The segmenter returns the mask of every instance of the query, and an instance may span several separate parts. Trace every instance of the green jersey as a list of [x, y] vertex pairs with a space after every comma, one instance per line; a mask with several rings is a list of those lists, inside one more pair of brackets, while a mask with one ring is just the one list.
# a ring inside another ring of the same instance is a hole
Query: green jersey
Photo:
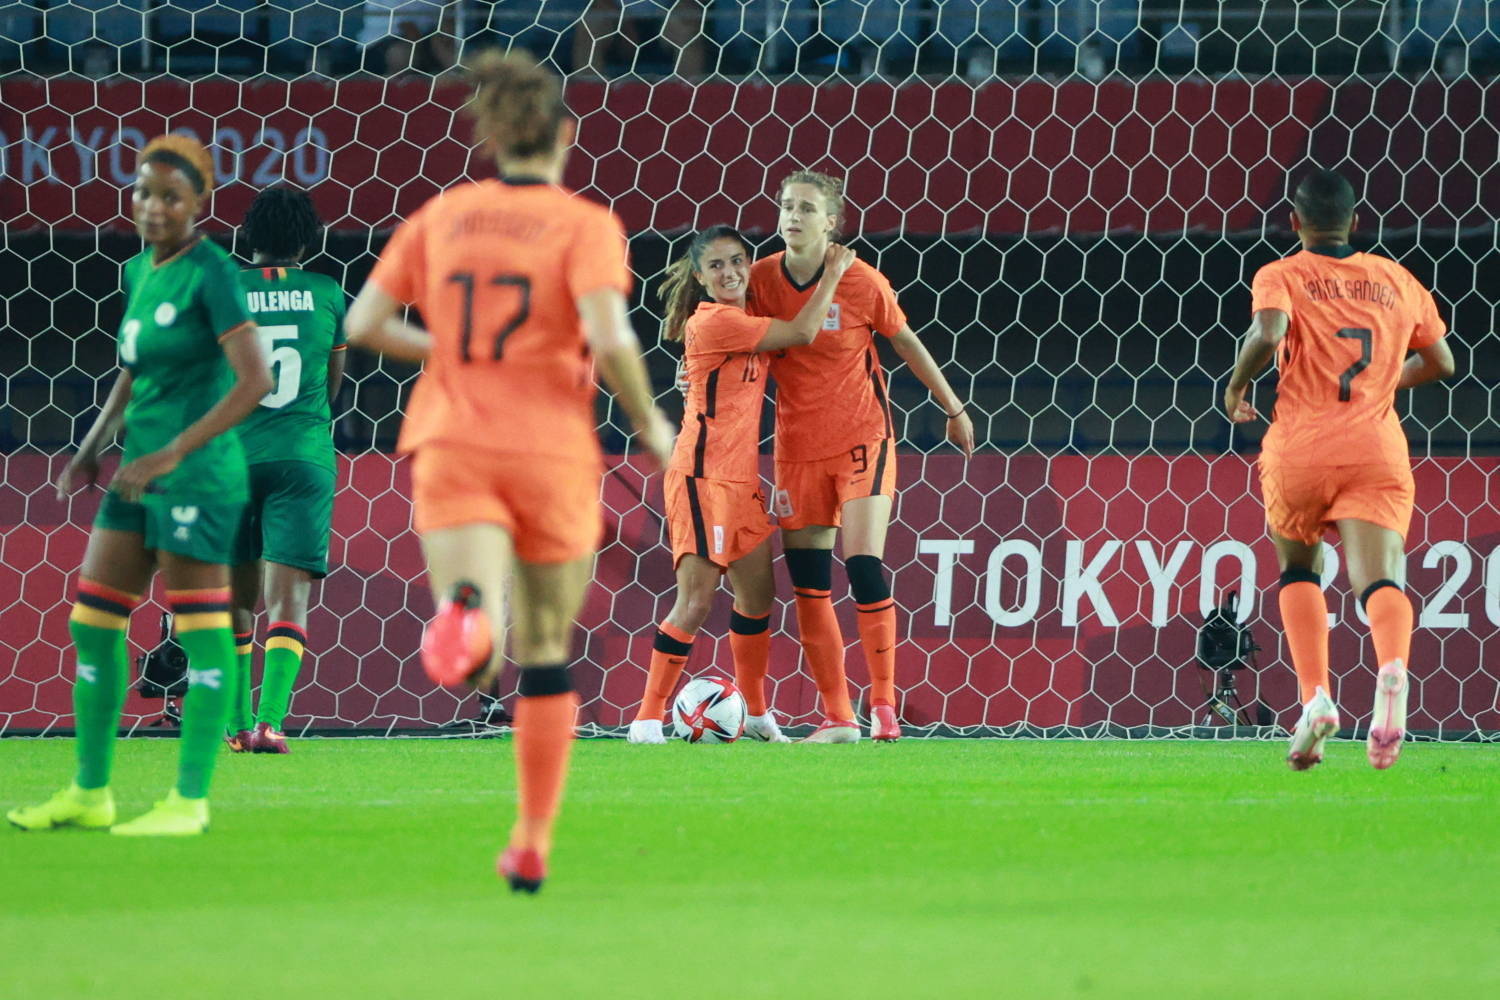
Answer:
[[[118, 340], [119, 359], [132, 375], [132, 392], [124, 414], [124, 462], [160, 450], [225, 397], [236, 379], [222, 349], [220, 338], [250, 321], [233, 264], [227, 252], [204, 236], [190, 246], [159, 265], [153, 262], [150, 247], [125, 264], [123, 276], [127, 302]], [[174, 499], [243, 503], [248, 495], [246, 462], [241, 444], [233, 429], [213, 439], [182, 459], [177, 469], [153, 483], [153, 490]]]
[[328, 394], [328, 370], [330, 354], [344, 347], [345, 298], [339, 285], [328, 277], [294, 268], [258, 267], [241, 270], [239, 277], [248, 308], [256, 321], [275, 385], [238, 429], [250, 464], [272, 461], [307, 461], [332, 469], [335, 461], [331, 435], [331, 409]]

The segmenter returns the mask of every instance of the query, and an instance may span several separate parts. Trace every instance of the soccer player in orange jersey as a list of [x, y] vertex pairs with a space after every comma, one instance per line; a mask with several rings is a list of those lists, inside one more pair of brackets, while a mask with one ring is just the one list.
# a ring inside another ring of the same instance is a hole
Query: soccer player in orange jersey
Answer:
[[[498, 867], [514, 890], [536, 892], [544, 877], [578, 704], [567, 670], [570, 634], [584, 597], [602, 527], [599, 493], [603, 459], [595, 433], [593, 360], [657, 465], [665, 463], [671, 448], [672, 428], [653, 402], [638, 342], [625, 313], [630, 279], [623, 228], [612, 213], [558, 186], [574, 130], [563, 105], [561, 80], [525, 55], [487, 52], [470, 67], [478, 86], [468, 108], [476, 120], [476, 137], [497, 156], [501, 178], [455, 186], [431, 199], [396, 231], [350, 311], [346, 323], [350, 343], [425, 366], [406, 408], [398, 449], [413, 456], [414, 525], [421, 537], [438, 612], [423, 634], [422, 658], [429, 675], [444, 683], [488, 684], [500, 664], [504, 645], [502, 591], [510, 577], [513, 596], [512, 656], [521, 668], [515, 723], [519, 817]], [[417, 306], [429, 329], [417, 329], [397, 317], [405, 304]]]
[[688, 385], [683, 422], [664, 481], [677, 584], [675, 604], [657, 631], [643, 701], [628, 734], [632, 743], [663, 743], [662, 718], [723, 575], [727, 574], [735, 596], [730, 626], [736, 681], [747, 704], [746, 734], [767, 742], [785, 742], [763, 691], [769, 656], [769, 621], [774, 593], [770, 539], [772, 531], [759, 483], [758, 449], [766, 366], [762, 353], [815, 342], [839, 282], [855, 259], [852, 251], [832, 243], [826, 248], [821, 278], [809, 300], [790, 321], [750, 316], [745, 310], [752, 258], [738, 230], [717, 225], [695, 235], [687, 255], [672, 266], [659, 292], [667, 306], [664, 339], [684, 343], [684, 369]]
[[[809, 741], [852, 744], [860, 735], [845, 680], [843, 639], [831, 604], [832, 548], [841, 528], [845, 566], [859, 613], [859, 633], [870, 675], [870, 736], [889, 742], [900, 738], [895, 707], [896, 612], [882, 560], [896, 483], [895, 432], [882, 368], [873, 338], [882, 335], [935, 397], [947, 416], [946, 435], [968, 458], [973, 452], [973, 428], [963, 404], [911, 328], [887, 279], [870, 265], [857, 261], [841, 280], [816, 343], [776, 353], [771, 370], [777, 386], [775, 488], [771, 509], [779, 518], [804, 652], [820, 693], [825, 719]], [[842, 182], [821, 173], [799, 171], [784, 178], [779, 189], [779, 232], [787, 249], [756, 262], [752, 269], [750, 300], [753, 313], [788, 319], [805, 306], [820, 278], [827, 248], [839, 230], [843, 213]]]
[[1408, 445], [1393, 406], [1396, 391], [1453, 375], [1454, 363], [1433, 297], [1407, 270], [1389, 259], [1353, 250], [1347, 239], [1357, 223], [1354, 188], [1337, 172], [1318, 169], [1302, 180], [1295, 192], [1292, 225], [1301, 238], [1302, 251], [1259, 269], [1252, 282], [1252, 322], [1223, 398], [1230, 420], [1242, 424], [1259, 416], [1245, 396], [1250, 382], [1275, 356], [1280, 376], [1274, 418], [1264, 439], [1259, 470], [1268, 523], [1281, 570], [1279, 603], [1303, 701], [1303, 712], [1291, 739], [1288, 763], [1299, 771], [1321, 762], [1324, 742], [1340, 725], [1329, 689], [1327, 606], [1320, 586], [1322, 533], [1331, 526], [1342, 540], [1349, 578], [1369, 620], [1379, 671], [1367, 749], [1371, 765], [1381, 770], [1394, 764], [1404, 740], [1413, 609], [1399, 582], [1415, 492]]

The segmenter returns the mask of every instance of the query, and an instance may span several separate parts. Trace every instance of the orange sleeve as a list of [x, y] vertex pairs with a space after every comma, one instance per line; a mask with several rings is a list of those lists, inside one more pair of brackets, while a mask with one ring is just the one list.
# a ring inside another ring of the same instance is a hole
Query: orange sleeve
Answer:
[[1252, 281], [1252, 313], [1265, 309], [1276, 309], [1293, 316], [1292, 297], [1290, 291], [1281, 275], [1281, 269], [1273, 265], [1266, 265], [1258, 270]]
[[1446, 335], [1447, 328], [1438, 311], [1437, 306], [1431, 292], [1413, 278], [1409, 278], [1416, 298], [1413, 332], [1408, 346], [1408, 350], [1417, 350], [1432, 346]]
[[574, 301], [586, 294], [603, 289], [614, 289], [628, 295], [631, 288], [631, 277], [628, 260], [628, 248], [622, 224], [614, 214], [591, 204], [588, 210], [582, 211], [565, 264], [567, 289]]
[[426, 249], [423, 236], [424, 222], [428, 214], [425, 205], [395, 230], [382, 252], [368, 280], [394, 299], [407, 304], [415, 303], [418, 290], [424, 286]]
[[706, 316], [696, 317], [691, 321], [695, 324], [693, 345], [695, 352], [716, 353], [740, 353], [751, 352], [766, 335], [772, 322], [771, 317], [754, 317], [736, 308], [731, 307], [718, 310]]
[[908, 318], [898, 303], [896, 294], [887, 278], [877, 270], [870, 268], [868, 272], [867, 293], [869, 298], [868, 306], [872, 328], [878, 333], [889, 338], [896, 336], [908, 323]]

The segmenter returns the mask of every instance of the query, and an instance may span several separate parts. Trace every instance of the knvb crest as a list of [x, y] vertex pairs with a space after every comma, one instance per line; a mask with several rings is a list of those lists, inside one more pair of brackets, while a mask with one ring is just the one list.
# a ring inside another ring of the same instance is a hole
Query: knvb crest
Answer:
[[822, 325], [822, 329], [826, 331], [837, 331], [842, 329], [841, 303], [834, 303], [830, 308], [828, 313]]

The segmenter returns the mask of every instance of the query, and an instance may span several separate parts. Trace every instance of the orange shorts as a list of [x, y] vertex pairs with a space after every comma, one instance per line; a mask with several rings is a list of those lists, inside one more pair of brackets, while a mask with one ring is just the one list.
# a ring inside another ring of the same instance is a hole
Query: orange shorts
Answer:
[[1278, 535], [1313, 546], [1322, 539], [1324, 530], [1340, 519], [1358, 519], [1398, 532], [1404, 539], [1409, 528], [1414, 502], [1414, 479], [1409, 465], [1287, 466], [1262, 456], [1258, 464], [1268, 526]]
[[730, 482], [689, 476], [677, 470], [667, 470], [664, 483], [668, 522], [675, 567], [685, 555], [694, 554], [724, 568], [748, 554], [768, 538], [774, 530], [767, 513], [764, 496], [758, 484]]
[[778, 518], [782, 529], [794, 530], [810, 526], [837, 526], [841, 524], [841, 508], [847, 501], [867, 496], [886, 496], [894, 498], [896, 482], [896, 458], [893, 439], [881, 439], [857, 446], [844, 455], [811, 462], [775, 462], [776, 487], [773, 496], [772, 511]]
[[418, 534], [475, 523], [497, 523], [511, 535], [517, 557], [526, 563], [551, 564], [574, 561], [596, 551], [603, 535], [600, 495], [601, 468], [593, 458], [581, 460], [541, 455], [507, 454], [441, 444], [427, 444], [416, 450], [413, 465], [414, 526]]

